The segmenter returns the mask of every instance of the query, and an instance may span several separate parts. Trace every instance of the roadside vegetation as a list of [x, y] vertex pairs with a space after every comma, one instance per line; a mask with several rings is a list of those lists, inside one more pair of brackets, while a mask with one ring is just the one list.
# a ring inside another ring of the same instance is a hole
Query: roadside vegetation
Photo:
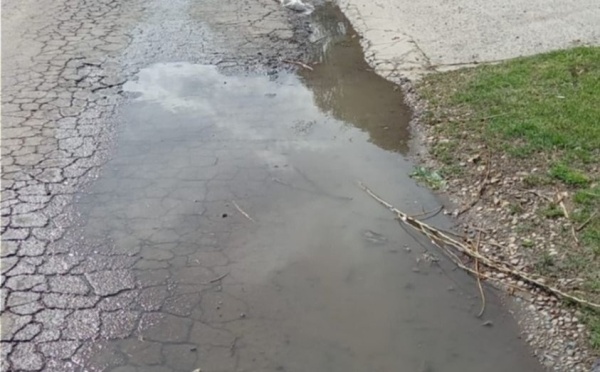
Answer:
[[[528, 267], [550, 283], [595, 303], [600, 303], [600, 47], [578, 47], [572, 49], [512, 60], [498, 64], [431, 75], [424, 78], [417, 88], [418, 92], [429, 103], [424, 122], [431, 124], [434, 138], [431, 151], [443, 178], [433, 178], [437, 187], [448, 184], [449, 192], [461, 195], [460, 190], [479, 199], [473, 209], [489, 218], [497, 212], [499, 228], [506, 227], [505, 234], [499, 233], [502, 241], [513, 241]], [[593, 348], [600, 351], [600, 313], [580, 308], [581, 317], [588, 323]], [[431, 171], [420, 170], [414, 175], [431, 180]]]

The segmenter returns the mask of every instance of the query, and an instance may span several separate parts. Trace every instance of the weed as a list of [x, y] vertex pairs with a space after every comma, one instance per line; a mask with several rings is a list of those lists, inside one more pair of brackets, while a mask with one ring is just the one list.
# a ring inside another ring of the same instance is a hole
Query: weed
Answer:
[[549, 173], [552, 177], [572, 186], [583, 186], [587, 185], [590, 181], [589, 177], [577, 170], [571, 168], [563, 164], [555, 164], [550, 168]]
[[516, 233], [523, 234], [529, 233], [535, 231], [535, 224], [528, 222], [522, 222], [520, 225], [516, 226], [515, 230], [514, 230]]
[[546, 252], [544, 252], [535, 265], [536, 269], [542, 273], [543, 273], [547, 275], [553, 272], [555, 267], [555, 263], [554, 256], [553, 256]]
[[524, 239], [521, 244], [524, 248], [530, 248], [534, 247], [534, 242], [532, 240], [528, 239]]
[[416, 166], [410, 176], [418, 181], [423, 183], [432, 189], [437, 190], [443, 188], [446, 184], [439, 172], [420, 166]]
[[574, 195], [573, 199], [576, 203], [581, 204], [586, 206], [590, 206], [600, 202], [600, 186], [597, 186], [593, 188], [578, 190]]
[[592, 346], [597, 349], [600, 349], [600, 317], [598, 317], [596, 313], [591, 310], [587, 310], [584, 317], [584, 322], [587, 323], [590, 333], [590, 342]]
[[512, 215], [522, 214], [524, 211], [523, 207], [520, 204], [516, 203], [510, 203], [508, 207], [509, 213]]
[[532, 174], [530, 174], [525, 177], [524, 176], [523, 182], [526, 186], [531, 188], [538, 187], [550, 184], [552, 182], [546, 177], [545, 177], [538, 175]]
[[541, 212], [542, 216], [549, 219], [555, 219], [560, 217], [564, 217], [564, 213], [562, 209], [558, 204], [554, 203], [549, 203], [549, 205], [542, 209]]

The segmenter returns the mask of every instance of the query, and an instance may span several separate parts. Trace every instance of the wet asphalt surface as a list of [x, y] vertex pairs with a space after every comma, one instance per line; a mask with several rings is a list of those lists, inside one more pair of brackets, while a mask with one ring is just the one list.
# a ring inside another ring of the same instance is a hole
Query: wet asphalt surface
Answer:
[[[408, 213], [419, 213], [439, 206], [441, 201], [410, 179], [408, 112], [399, 89], [372, 73], [364, 61], [355, 32], [336, 8], [320, 2], [312, 16], [293, 15], [271, 0], [69, 1], [3, 2], [2, 27], [2, 356], [2, 371], [473, 371], [539, 371], [518, 335], [517, 327], [491, 291], [484, 319], [475, 318], [479, 305], [475, 283], [452, 266], [420, 236], [405, 230], [355, 185], [360, 179]], [[283, 60], [317, 62], [311, 72]], [[438, 215], [432, 222], [446, 227], [449, 222]]]

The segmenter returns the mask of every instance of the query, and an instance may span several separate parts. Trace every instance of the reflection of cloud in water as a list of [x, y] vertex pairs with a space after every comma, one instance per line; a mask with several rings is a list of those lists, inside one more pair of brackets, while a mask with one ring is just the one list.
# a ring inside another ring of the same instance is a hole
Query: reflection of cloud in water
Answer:
[[[269, 151], [284, 151], [289, 148], [320, 149], [339, 145], [344, 140], [357, 136], [356, 132], [348, 129], [355, 127], [368, 133], [372, 142], [389, 151], [407, 152], [409, 111], [403, 102], [403, 96], [396, 86], [372, 72], [364, 60], [357, 36], [351, 27], [342, 17], [327, 18], [316, 11], [315, 35], [324, 35], [314, 45], [322, 62], [315, 66], [313, 71], [301, 71], [302, 81], [293, 74], [281, 73], [275, 78], [262, 74], [236, 76], [223, 74], [216, 66], [181, 63], [156, 64], [140, 72], [137, 80], [128, 82], [124, 87], [126, 91], [142, 93], [138, 101], [154, 102], [170, 112], [202, 118], [199, 122], [228, 130], [234, 137], [245, 140], [269, 141]], [[298, 133], [298, 122], [317, 122], [310, 131]]]
[[[227, 131], [235, 140], [265, 142], [264, 148], [256, 153], [268, 162], [280, 157], [290, 149], [309, 149], [316, 150], [338, 146], [342, 143], [333, 139], [344, 140], [352, 135], [344, 133], [344, 125], [324, 114], [315, 104], [313, 94], [300, 80], [295, 74], [280, 73], [276, 79], [264, 74], [234, 76], [222, 74], [216, 66], [182, 63], [154, 64], [139, 73], [137, 80], [126, 83], [124, 90], [140, 94], [136, 101], [159, 105], [167, 111], [190, 118], [199, 125], [213, 126]], [[304, 133], [297, 133], [298, 122], [316, 122], [313, 129]]]
[[141, 93], [137, 101], [155, 102], [170, 112], [193, 115], [211, 124], [228, 129], [237, 137], [243, 135], [245, 140], [292, 140], [290, 129], [293, 123], [299, 120], [321, 120], [325, 118], [314, 105], [311, 91], [304, 87], [294, 75], [282, 74], [275, 81], [262, 74], [239, 76], [223, 75], [216, 66], [180, 63], [154, 65], [140, 72], [137, 81], [128, 82], [125, 86], [126, 91]]

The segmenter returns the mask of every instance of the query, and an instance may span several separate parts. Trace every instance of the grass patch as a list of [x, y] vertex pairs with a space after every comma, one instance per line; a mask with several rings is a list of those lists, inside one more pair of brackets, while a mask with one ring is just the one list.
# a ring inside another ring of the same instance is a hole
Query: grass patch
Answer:
[[508, 205], [509, 213], [512, 215], [522, 214], [524, 211], [524, 209], [520, 204], [516, 203], [511, 203]]
[[530, 248], [534, 247], [534, 242], [532, 240], [528, 239], [524, 239], [521, 244], [524, 248]]
[[600, 318], [594, 312], [588, 311], [585, 315], [584, 320], [588, 325], [591, 334], [590, 341], [592, 345], [596, 350], [600, 349]]
[[[537, 213], [550, 225], [558, 226], [565, 243], [560, 254], [555, 256], [541, 255], [536, 258], [535, 267], [540, 274], [546, 274], [556, 278], [578, 276], [585, 280], [584, 287], [589, 290], [593, 301], [600, 302], [600, 47], [580, 47], [576, 48], [507, 61], [503, 63], [430, 75], [424, 78], [417, 88], [422, 97], [429, 101], [429, 111], [426, 119], [433, 127], [434, 133], [444, 140], [432, 147], [432, 153], [446, 169], [458, 169], [458, 164], [465, 163], [465, 157], [484, 148], [496, 155], [497, 165], [505, 175], [525, 174], [521, 188], [542, 190], [551, 195], [558, 190], [567, 191], [572, 197], [565, 202], [569, 208], [571, 221], [580, 242], [575, 246], [572, 238], [573, 228], [569, 225], [561, 207], [551, 202]], [[592, 344], [600, 351], [600, 314], [591, 312], [586, 318], [590, 327]], [[518, 215], [528, 212], [511, 203], [508, 207], [511, 215]], [[446, 179], [460, 179], [463, 173], [443, 172]], [[533, 248], [523, 239], [523, 248]]]
[[589, 184], [590, 180], [588, 176], [581, 172], [566, 165], [562, 164], [554, 164], [550, 169], [549, 174], [556, 179], [561, 181], [568, 185], [575, 186], [584, 186]]
[[577, 191], [574, 195], [574, 201], [579, 204], [586, 206], [592, 206], [600, 204], [600, 185], [592, 188], [586, 189], [581, 189]]
[[550, 204], [541, 210], [541, 214], [546, 218], [551, 219], [555, 219], [560, 217], [564, 217], [564, 213], [560, 206], [559, 205], [555, 203], [548, 203]]
[[440, 173], [434, 170], [425, 167], [417, 166], [410, 175], [411, 177], [419, 182], [423, 183], [430, 188], [434, 190], [438, 190], [443, 188], [446, 184], [443, 178]]
[[[484, 133], [490, 142], [495, 142], [511, 156], [524, 157], [543, 152], [556, 159], [562, 166], [556, 169], [559, 176], [568, 174], [568, 167], [596, 163], [600, 147], [600, 126], [598, 122], [600, 111], [598, 100], [600, 93], [600, 48], [581, 47], [573, 49], [513, 60], [505, 63], [432, 75], [426, 78], [420, 89], [424, 96], [435, 105], [452, 107], [455, 114], [440, 119], [438, 110], [432, 110], [431, 119], [469, 124], [463, 129]], [[446, 128], [445, 132], [450, 135], [460, 133], [456, 128]], [[463, 114], [469, 113], [469, 117], [466, 122]], [[577, 176], [575, 182], [582, 181]]]
[[538, 175], [534, 175], [530, 174], [530, 175], [526, 176], [523, 181], [526, 186], [532, 188], [548, 185], [552, 183], [553, 182], [547, 178], [549, 177], [546, 177]]

